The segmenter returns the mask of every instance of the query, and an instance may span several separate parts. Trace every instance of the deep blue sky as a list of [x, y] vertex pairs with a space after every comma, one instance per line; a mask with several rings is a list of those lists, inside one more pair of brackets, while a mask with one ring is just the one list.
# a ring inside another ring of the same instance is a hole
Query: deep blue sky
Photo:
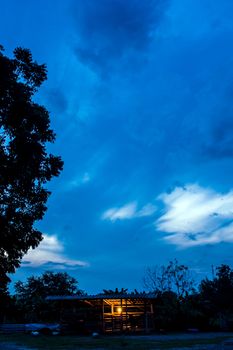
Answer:
[[56, 143], [49, 148], [55, 153], [61, 155], [65, 163], [63, 174], [48, 185], [52, 192], [45, 219], [37, 225], [46, 235], [41, 246], [24, 258], [23, 265], [14, 276], [15, 280], [50, 269], [66, 271], [78, 278], [81, 287], [89, 292], [97, 292], [104, 288], [143, 288], [142, 281], [146, 266], [165, 264], [174, 257], [191, 267], [198, 278], [210, 273], [211, 266], [223, 263], [233, 264], [233, 158], [233, 4], [231, 0], [27, 0], [0, 0], [1, 9], [0, 40], [9, 56], [17, 45], [30, 48], [35, 59], [48, 66], [48, 80], [41, 89], [36, 99], [47, 107], [51, 114], [52, 125], [57, 135]]

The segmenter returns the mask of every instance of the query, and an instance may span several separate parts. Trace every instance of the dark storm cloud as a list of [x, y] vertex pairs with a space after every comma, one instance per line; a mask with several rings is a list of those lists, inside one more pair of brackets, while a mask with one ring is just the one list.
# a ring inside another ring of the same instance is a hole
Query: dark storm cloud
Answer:
[[225, 139], [219, 139], [209, 145], [204, 145], [203, 148], [203, 152], [209, 159], [213, 159], [232, 158], [233, 156], [233, 137], [232, 132], [233, 134], [233, 127], [229, 132]]
[[85, 1], [74, 1], [72, 10], [78, 37], [75, 51], [81, 61], [95, 69], [103, 69], [109, 66], [111, 62], [124, 58], [126, 54], [133, 51], [142, 52], [148, 47], [160, 22], [169, 1], [170, 0], [133, 0], [129, 1], [121, 0], [102, 0], [98, 1], [90, 0]]
[[[208, 126], [206, 136], [204, 141], [203, 139], [203, 146], [201, 150], [204, 156], [204, 158], [208, 158], [209, 160], [229, 158], [233, 158], [233, 114], [232, 97], [226, 94], [224, 98], [220, 101], [220, 108], [215, 108], [220, 110], [213, 111], [211, 116], [212, 120]], [[222, 83], [224, 88], [227, 83], [223, 81]], [[233, 80], [233, 77], [230, 78]]]
[[51, 88], [46, 90], [46, 93], [44, 93], [44, 97], [47, 103], [46, 104], [48, 107], [48, 109], [52, 108], [53, 111], [57, 114], [61, 114], [66, 112], [68, 105], [67, 96], [66, 98], [65, 92], [64, 92], [59, 88]]

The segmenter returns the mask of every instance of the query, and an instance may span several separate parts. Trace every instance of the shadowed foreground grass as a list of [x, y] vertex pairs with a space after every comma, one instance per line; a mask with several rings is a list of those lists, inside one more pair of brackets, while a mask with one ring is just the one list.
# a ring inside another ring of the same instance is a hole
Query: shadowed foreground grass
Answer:
[[20, 334], [21, 335], [0, 335], [0, 349], [4, 349], [4, 344], [14, 344], [19, 346], [23, 346], [40, 350], [44, 349], [47, 350], [72, 350], [93, 349], [100, 350], [106, 349], [145, 350], [183, 348], [197, 346], [201, 346], [200, 349], [205, 349], [209, 345], [220, 344], [229, 338], [232, 338], [232, 334], [222, 336], [213, 334], [208, 338], [203, 338], [197, 334], [191, 339], [176, 339], [164, 338], [159, 341], [157, 336], [155, 340], [153, 337], [133, 337], [133, 338], [121, 336], [117, 337], [102, 337], [98, 339], [89, 337], [63, 336], [36, 336]]

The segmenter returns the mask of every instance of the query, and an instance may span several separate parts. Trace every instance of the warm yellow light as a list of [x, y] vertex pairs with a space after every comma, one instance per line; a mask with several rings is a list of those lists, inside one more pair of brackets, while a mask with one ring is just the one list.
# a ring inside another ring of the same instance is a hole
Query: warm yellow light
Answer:
[[118, 306], [117, 311], [119, 314], [122, 313], [122, 309], [123, 308], [119, 307]]

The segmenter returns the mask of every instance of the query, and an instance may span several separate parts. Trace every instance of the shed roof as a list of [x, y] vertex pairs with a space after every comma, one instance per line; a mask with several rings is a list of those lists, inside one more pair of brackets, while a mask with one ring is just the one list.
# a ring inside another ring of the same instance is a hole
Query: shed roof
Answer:
[[53, 296], [49, 296], [45, 299], [53, 301], [64, 300], [90, 300], [117, 299], [138, 299], [142, 300], [147, 299], [155, 299], [156, 297], [155, 293], [115, 293], [111, 294], [106, 294], [86, 295], [67, 295], [61, 296], [57, 295]]

